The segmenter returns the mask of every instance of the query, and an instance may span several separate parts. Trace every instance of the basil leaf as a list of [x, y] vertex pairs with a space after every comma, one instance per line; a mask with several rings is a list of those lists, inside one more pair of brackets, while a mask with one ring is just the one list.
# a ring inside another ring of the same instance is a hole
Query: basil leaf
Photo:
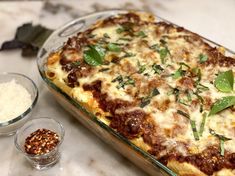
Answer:
[[235, 105], [235, 96], [226, 96], [228, 97], [224, 97], [218, 100], [213, 104], [210, 112], [209, 115], [213, 115], [231, 106]]
[[201, 53], [202, 54], [199, 54], [198, 58], [199, 56], [199, 62], [202, 63], [206, 62], [208, 60], [208, 56]]
[[93, 46], [89, 46], [89, 49], [85, 51], [84, 52], [84, 59], [87, 64], [94, 66], [100, 65], [104, 62], [103, 61], [105, 54], [105, 50], [101, 47], [98, 45], [91, 45]]
[[122, 51], [121, 50], [121, 48], [117, 45], [113, 43], [109, 43], [108, 46], [107, 46], [109, 51], [118, 52]]
[[231, 70], [228, 71], [219, 73], [216, 79], [215, 80], [215, 86], [219, 91], [224, 92], [229, 92], [233, 91], [234, 78], [233, 71]]

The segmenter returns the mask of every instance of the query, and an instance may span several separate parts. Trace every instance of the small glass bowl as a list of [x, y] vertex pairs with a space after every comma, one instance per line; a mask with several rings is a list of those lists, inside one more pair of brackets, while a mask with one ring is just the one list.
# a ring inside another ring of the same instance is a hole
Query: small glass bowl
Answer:
[[[21, 128], [17, 130], [15, 137], [15, 145], [18, 150], [22, 153], [24, 154], [24, 155], [33, 167], [39, 170], [42, 170], [47, 169], [53, 166], [59, 161], [60, 157], [60, 153], [59, 148], [63, 141], [64, 136], [65, 132], [63, 127], [60, 123], [55, 120], [51, 118], [46, 117], [43, 117], [39, 118], [33, 119], [24, 124]], [[52, 131], [58, 134], [59, 138], [59, 142], [55, 148], [49, 152], [45, 154], [38, 155], [34, 155], [26, 153], [24, 146], [25, 144], [25, 139], [38, 129], [47, 129]]]
[[7, 121], [1, 122], [0, 123], [0, 135], [2, 136], [6, 136], [13, 135], [19, 127], [20, 128], [31, 116], [31, 114], [32, 110], [36, 104], [38, 97], [38, 90], [35, 83], [29, 78], [27, 76], [17, 73], [0, 73], [0, 83], [8, 82], [14, 80], [19, 84], [23, 86], [29, 93], [31, 95], [32, 103], [22, 114]]

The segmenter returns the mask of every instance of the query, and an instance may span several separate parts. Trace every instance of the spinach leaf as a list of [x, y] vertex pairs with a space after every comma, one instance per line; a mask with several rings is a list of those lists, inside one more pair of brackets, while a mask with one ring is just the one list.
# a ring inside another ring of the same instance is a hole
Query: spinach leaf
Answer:
[[231, 70], [228, 71], [219, 73], [216, 79], [215, 80], [215, 86], [219, 91], [224, 92], [229, 92], [233, 91], [233, 87], [234, 81], [233, 71]]
[[84, 59], [87, 64], [94, 66], [100, 65], [104, 62], [103, 61], [105, 54], [105, 49], [98, 45], [91, 45], [88, 50], [84, 51]]
[[210, 115], [208, 116], [213, 115], [231, 106], [235, 105], [235, 96], [226, 96], [228, 97], [224, 97], [218, 100], [213, 104], [209, 114]]

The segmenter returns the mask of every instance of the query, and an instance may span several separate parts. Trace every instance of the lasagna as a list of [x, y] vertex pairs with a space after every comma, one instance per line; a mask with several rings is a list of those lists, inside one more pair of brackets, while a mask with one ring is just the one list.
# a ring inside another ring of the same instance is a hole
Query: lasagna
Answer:
[[158, 22], [151, 14], [132, 12], [116, 15], [100, 21], [69, 39], [62, 47], [48, 56], [46, 75], [55, 85], [95, 115], [98, 119], [118, 132], [134, 144], [155, 157], [162, 163], [181, 176], [204, 176], [208, 175], [219, 176], [230, 176], [235, 175], [235, 95], [234, 85], [235, 59], [225, 55], [225, 49], [221, 47], [214, 47], [203, 40], [200, 36], [185, 29], [162, 21]]

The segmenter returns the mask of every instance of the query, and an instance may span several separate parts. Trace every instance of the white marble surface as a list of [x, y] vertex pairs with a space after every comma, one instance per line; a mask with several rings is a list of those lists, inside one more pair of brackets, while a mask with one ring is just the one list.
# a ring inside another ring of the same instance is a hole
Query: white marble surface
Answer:
[[[73, 176], [135, 176], [133, 175], [141, 176], [145, 175], [141, 170], [137, 168], [86, 129], [59, 106], [53, 97], [45, 87], [38, 73], [35, 58], [22, 58], [19, 50], [8, 52], [0, 52], [0, 72], [8, 71], [9, 72], [17, 72], [22, 73], [32, 78], [36, 83], [40, 91], [39, 99], [33, 113], [33, 117], [50, 116], [60, 121], [64, 126], [66, 131], [65, 140], [62, 146], [62, 157], [61, 161], [55, 168], [41, 172], [37, 172], [31, 169], [20, 154], [16, 152], [13, 141], [13, 137], [0, 137], [0, 175], [3, 176], [48, 176], [62, 176], [66, 175]], [[136, 8], [150, 10], [162, 17], [200, 34], [235, 51], [235, 23], [233, 22], [235, 18], [235, 1], [233, 0], [174, 0], [154, 0], [142, 1], [144, 0], [119, 1], [103, 0], [101, 5], [94, 0], [68, 0], [66, 1], [51, 1], [55, 4], [67, 4], [66, 7], [58, 6], [54, 12], [50, 12], [44, 8], [45, 2], [38, 1], [30, 2], [24, 1], [0, 2], [0, 44], [4, 41], [13, 38], [16, 27], [26, 22], [40, 23], [54, 29], [66, 22], [81, 15], [94, 11], [110, 8]]]

